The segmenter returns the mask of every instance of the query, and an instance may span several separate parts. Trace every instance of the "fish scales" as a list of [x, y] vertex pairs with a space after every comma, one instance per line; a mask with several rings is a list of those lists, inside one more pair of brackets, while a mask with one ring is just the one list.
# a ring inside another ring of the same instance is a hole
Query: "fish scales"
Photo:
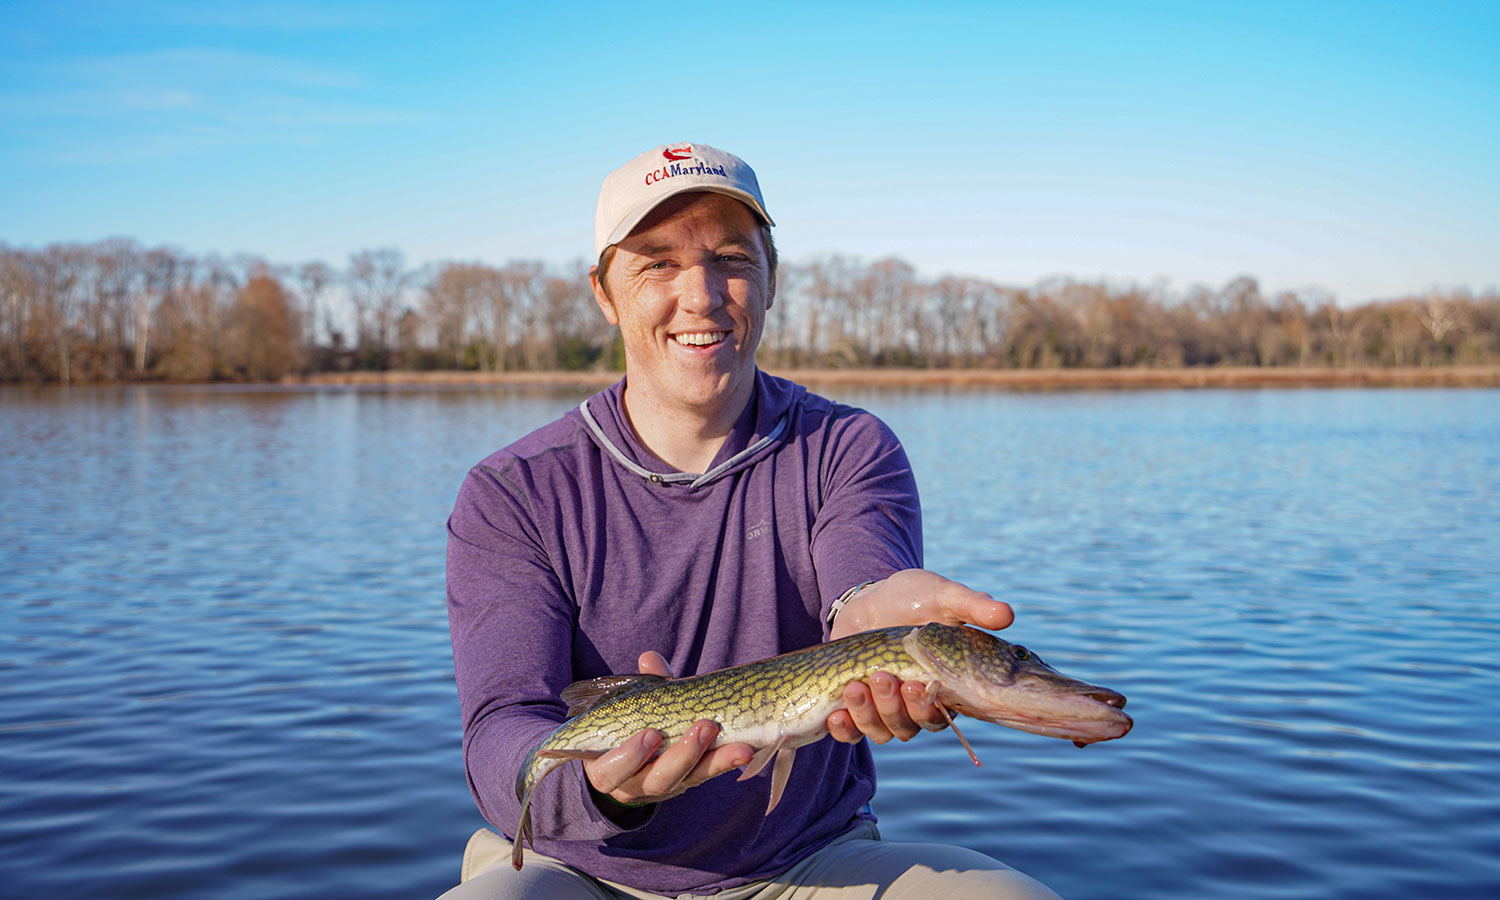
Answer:
[[[574, 717], [550, 735], [537, 749], [610, 749], [644, 728], [657, 727], [670, 742], [684, 735], [693, 723], [705, 718], [716, 721], [723, 730], [715, 746], [740, 740], [732, 734], [770, 722], [786, 723], [829, 700], [841, 696], [844, 686], [881, 669], [899, 676], [912, 668], [913, 660], [887, 632], [869, 632], [852, 647], [824, 643], [802, 651], [704, 675], [666, 681], [643, 680], [603, 700], [584, 715]], [[904, 635], [910, 628], [894, 629]]]
[[572, 715], [529, 753], [518, 774], [516, 787], [522, 810], [512, 863], [520, 869], [523, 845], [531, 839], [529, 799], [539, 781], [569, 759], [598, 757], [647, 727], [663, 732], [663, 747], [683, 736], [694, 723], [707, 718], [720, 726], [714, 746], [744, 742], [758, 751], [740, 779], [755, 776], [775, 759], [767, 815], [775, 808], [792, 767], [796, 749], [826, 736], [826, 717], [843, 705], [844, 687], [880, 671], [928, 685], [928, 693], [951, 724], [950, 710], [1034, 733], [1070, 739], [1079, 745], [1123, 736], [1132, 726], [1121, 694], [1064, 676], [1022, 647], [973, 628], [933, 623], [919, 627], [901, 626], [871, 631], [740, 666], [679, 679], [645, 675], [608, 676], [572, 685], [562, 693]]

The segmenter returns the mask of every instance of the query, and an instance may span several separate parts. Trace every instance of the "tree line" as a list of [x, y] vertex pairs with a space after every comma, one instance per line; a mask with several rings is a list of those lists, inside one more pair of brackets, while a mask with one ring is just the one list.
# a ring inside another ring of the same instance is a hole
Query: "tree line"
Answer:
[[[411, 268], [395, 248], [354, 252], [341, 270], [322, 262], [278, 266], [256, 257], [193, 256], [168, 247], [146, 248], [127, 238], [89, 244], [54, 244], [41, 249], [0, 248], [0, 381], [54, 382], [272, 380], [291, 374], [364, 369], [528, 371], [624, 368], [617, 332], [598, 315], [582, 262], [562, 267], [522, 259], [499, 266], [463, 261]], [[831, 256], [781, 265], [761, 351], [762, 364], [786, 367], [1038, 368], [1237, 365], [1291, 367], [1422, 366], [1500, 363], [1500, 293], [1445, 290], [1346, 307], [1318, 289], [1265, 295], [1255, 278], [1240, 276], [1219, 287], [1121, 284], [1054, 278], [1023, 288], [963, 277], [924, 278], [901, 259], [862, 260]]]

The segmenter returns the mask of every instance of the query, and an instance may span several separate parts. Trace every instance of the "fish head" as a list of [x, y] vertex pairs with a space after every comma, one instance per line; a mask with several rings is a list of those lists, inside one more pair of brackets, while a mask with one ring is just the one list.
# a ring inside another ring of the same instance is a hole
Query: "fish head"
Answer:
[[952, 711], [1027, 732], [1071, 740], [1080, 745], [1123, 737], [1134, 723], [1123, 710], [1127, 699], [1122, 694], [1060, 673], [1022, 645], [1010, 643], [976, 628], [932, 623], [913, 629], [902, 641], [907, 652], [932, 674], [941, 687], [937, 699]]

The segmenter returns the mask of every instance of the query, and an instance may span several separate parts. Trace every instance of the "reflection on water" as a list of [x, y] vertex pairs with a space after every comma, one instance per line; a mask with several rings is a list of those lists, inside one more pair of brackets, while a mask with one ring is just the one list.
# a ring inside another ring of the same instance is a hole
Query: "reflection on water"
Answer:
[[[1036, 875], [1070, 897], [1492, 897], [1500, 890], [1500, 690], [1500, 395], [1492, 391], [1288, 391], [1013, 394], [982, 392], [841, 392], [885, 417], [908, 444], [924, 497], [928, 564], [1016, 603], [1015, 634], [1065, 670], [1127, 692], [1138, 726], [1127, 739], [1086, 749], [984, 725], [966, 729], [986, 766], [976, 770], [948, 734], [879, 749], [881, 826], [888, 837], [954, 841], [979, 848]], [[483, 455], [578, 403], [579, 392], [532, 389], [327, 390], [244, 388], [0, 390], [0, 546], [0, 863], [6, 896], [434, 896], [454, 880], [464, 839], [480, 822], [464, 786], [442, 592], [443, 524], [463, 472]]]

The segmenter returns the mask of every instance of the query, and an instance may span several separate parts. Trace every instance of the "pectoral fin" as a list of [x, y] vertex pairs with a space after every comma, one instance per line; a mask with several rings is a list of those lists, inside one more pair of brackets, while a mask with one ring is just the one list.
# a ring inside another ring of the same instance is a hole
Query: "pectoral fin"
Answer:
[[934, 681], [927, 685], [927, 697], [933, 701], [935, 706], [954, 733], [958, 738], [975, 766], [983, 766], [966, 738], [958, 727], [949, 711], [936, 697], [941, 687], [940, 682]]
[[599, 750], [582, 750], [554, 749], [537, 751], [536, 756], [540, 758], [565, 760], [572, 759], [588, 760], [597, 758], [603, 755], [607, 751]]

